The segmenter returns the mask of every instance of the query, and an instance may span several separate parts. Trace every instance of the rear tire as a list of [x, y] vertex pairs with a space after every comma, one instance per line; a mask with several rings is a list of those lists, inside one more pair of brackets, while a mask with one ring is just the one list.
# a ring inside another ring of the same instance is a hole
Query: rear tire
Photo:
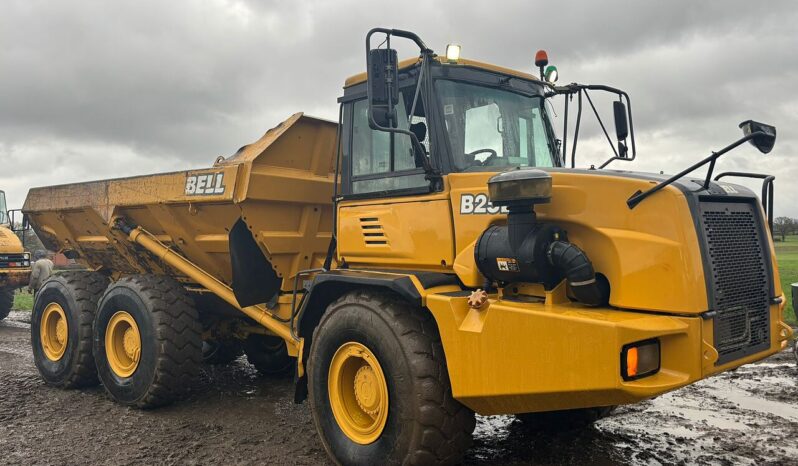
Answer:
[[516, 418], [523, 423], [525, 427], [534, 430], [553, 433], [580, 430], [587, 428], [597, 421], [609, 415], [615, 409], [614, 405], [609, 407], [600, 407], [532, 413], [516, 414]]
[[317, 431], [328, 454], [339, 464], [356, 465], [389, 464], [452, 464], [460, 462], [469, 446], [475, 425], [474, 412], [453, 399], [444, 354], [436, 324], [428, 312], [410, 305], [394, 294], [361, 291], [347, 294], [329, 306], [314, 333], [308, 364], [310, 406]]
[[113, 399], [119, 403], [140, 408], [151, 408], [168, 404], [180, 399], [193, 384], [199, 373], [202, 356], [201, 326], [193, 302], [179, 283], [169, 277], [149, 275], [140, 275], [124, 278], [111, 285], [102, 297], [94, 323], [95, 332], [94, 350], [99, 376], [106, 390]]
[[281, 338], [269, 335], [252, 334], [244, 341], [243, 348], [248, 360], [256, 369], [261, 375], [283, 375], [288, 373], [293, 369], [295, 360], [288, 355], [286, 344]]
[[100, 274], [91, 272], [67, 272], [50, 277], [42, 286], [36, 295], [31, 317], [31, 341], [35, 365], [46, 383], [62, 388], [76, 388], [96, 385], [98, 381], [92, 349], [92, 326], [99, 299], [108, 284], [108, 279]]
[[12, 308], [14, 300], [14, 289], [0, 288], [0, 320], [2, 320], [8, 316]]

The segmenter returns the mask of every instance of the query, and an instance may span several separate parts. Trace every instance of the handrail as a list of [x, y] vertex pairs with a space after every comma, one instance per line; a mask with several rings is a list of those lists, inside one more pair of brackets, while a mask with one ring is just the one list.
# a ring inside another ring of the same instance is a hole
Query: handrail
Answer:
[[767, 217], [769, 228], [772, 234], [773, 228], [773, 209], [774, 185], [775, 176], [771, 175], [747, 172], [724, 172], [717, 175], [714, 179], [715, 182], [725, 177], [739, 177], [757, 179], [763, 179], [761, 202]]

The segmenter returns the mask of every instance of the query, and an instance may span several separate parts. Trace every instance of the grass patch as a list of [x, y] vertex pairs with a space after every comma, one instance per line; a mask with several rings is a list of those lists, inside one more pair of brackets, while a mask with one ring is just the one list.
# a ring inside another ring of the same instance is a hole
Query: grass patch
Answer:
[[26, 290], [18, 289], [15, 294], [14, 299], [14, 303], [12, 308], [16, 310], [23, 310], [28, 311], [32, 310], [33, 304], [33, 295]]
[[798, 235], [789, 235], [784, 242], [775, 242], [776, 253], [782, 289], [787, 299], [787, 305], [785, 309], [785, 320], [792, 325], [798, 324], [792, 305], [791, 288], [790, 284], [798, 282]]

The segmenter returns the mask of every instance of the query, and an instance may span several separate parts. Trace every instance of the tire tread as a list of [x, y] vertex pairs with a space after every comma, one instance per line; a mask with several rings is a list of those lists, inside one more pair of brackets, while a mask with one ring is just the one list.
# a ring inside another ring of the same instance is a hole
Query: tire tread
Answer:
[[73, 369], [68, 377], [56, 386], [63, 388], [79, 388], [96, 386], [99, 382], [93, 351], [93, 322], [99, 300], [109, 283], [108, 278], [96, 272], [70, 271], [53, 275], [43, 283], [42, 289], [50, 283], [57, 283], [70, 292], [78, 308], [76, 310], [78, 317], [78, 343], [76, 359]]
[[202, 359], [202, 329], [197, 311], [192, 300], [181, 284], [170, 277], [157, 275], [133, 275], [119, 280], [112, 286], [124, 286], [137, 293], [142, 300], [151, 306], [150, 310], [155, 324], [155, 335], [159, 347], [155, 364], [155, 372], [153, 381], [144, 395], [132, 405], [144, 409], [154, 408], [172, 403], [183, 397], [199, 376]]
[[[416, 434], [411, 445], [414, 449], [407, 454], [404, 464], [459, 464], [471, 444], [476, 422], [474, 412], [453, 398], [442, 342], [433, 316], [426, 310], [412, 306], [393, 293], [368, 290], [359, 290], [343, 296], [330, 305], [331, 309], [344, 305], [362, 305], [384, 314], [384, 318], [404, 348], [405, 357], [411, 369], [413, 389], [416, 399], [416, 410], [418, 417], [415, 421]], [[314, 340], [326, 320], [335, 314], [327, 311], [314, 331]]]
[[13, 306], [14, 298], [14, 290], [9, 288], [0, 288], [0, 320], [5, 319], [9, 314]]

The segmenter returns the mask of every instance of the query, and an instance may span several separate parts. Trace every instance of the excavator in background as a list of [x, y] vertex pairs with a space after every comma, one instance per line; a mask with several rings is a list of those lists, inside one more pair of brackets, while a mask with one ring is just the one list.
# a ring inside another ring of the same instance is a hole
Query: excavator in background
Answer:
[[[766, 357], [786, 347], [792, 331], [783, 321], [784, 298], [768, 226], [768, 202], [742, 186], [711, 179], [718, 157], [748, 141], [765, 154], [775, 143], [775, 127], [752, 121], [742, 123], [743, 137], [674, 176], [607, 169], [612, 160], [632, 160], [636, 153], [629, 95], [608, 85], [555, 85], [557, 70], [538, 52], [536, 75], [462, 58], [455, 45], [439, 56], [412, 32], [378, 28], [367, 33], [367, 72], [350, 77], [343, 86], [338, 123], [295, 114], [255, 142], [204, 169], [31, 189], [22, 209], [45, 246], [87, 264], [92, 270], [50, 277], [37, 295], [30, 323], [35, 364], [46, 383], [67, 389], [102, 384], [113, 400], [125, 405], [149, 409], [180, 400], [198, 376], [205, 344], [234, 359], [239, 344], [261, 374], [294, 373], [297, 402], [308, 399], [319, 438], [332, 459], [341, 464], [451, 464], [461, 461], [471, 441], [476, 415], [512, 414], [538, 428], [586, 426], [617, 406], [647, 399]], [[574, 167], [583, 102], [593, 108], [593, 92], [612, 94], [616, 137], [609, 160], [598, 168]], [[577, 107], [569, 168], [567, 124], [559, 140], [546, 102], [560, 95]], [[419, 47], [419, 56], [399, 62], [390, 40], [405, 39]], [[694, 169], [709, 166], [707, 176], [688, 177]], [[269, 423], [274, 413], [252, 413]]]
[[21, 288], [27, 285], [30, 276], [31, 268], [30, 253], [25, 251], [23, 243], [15, 232], [11, 213], [7, 208], [5, 192], [0, 189], [0, 320], [6, 318], [11, 310], [14, 302], [14, 293], [17, 288]]

